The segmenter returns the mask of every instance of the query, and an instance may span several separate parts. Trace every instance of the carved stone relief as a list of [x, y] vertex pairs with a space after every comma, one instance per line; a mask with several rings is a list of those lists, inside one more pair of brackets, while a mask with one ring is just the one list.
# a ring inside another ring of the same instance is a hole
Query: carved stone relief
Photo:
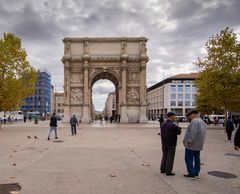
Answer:
[[145, 42], [142, 42], [141, 49], [141, 54], [142, 54], [146, 55], [147, 51], [146, 44]]
[[66, 55], [70, 55], [70, 42], [66, 42], [65, 44], [64, 53]]
[[72, 83], [77, 82], [81, 82], [83, 78], [83, 75], [78, 73], [72, 73], [71, 77], [71, 81]]
[[76, 104], [83, 103], [83, 92], [81, 88], [72, 88], [71, 91], [71, 104]]
[[129, 67], [127, 68], [128, 72], [140, 72], [140, 68], [135, 66], [136, 67]]
[[83, 45], [84, 54], [89, 54], [89, 45], [88, 41], [85, 41]]
[[139, 73], [131, 72], [129, 72], [128, 75], [128, 83], [131, 84], [137, 84], [139, 81]]
[[127, 94], [127, 96], [128, 104], [135, 105], [133, 104], [138, 104], [139, 102], [139, 95], [138, 88], [131, 87], [130, 89], [129, 87], [129, 90]]
[[125, 40], [124, 42], [123, 40], [122, 45], [121, 51], [122, 55], [125, 55], [126, 53], [127, 44]]

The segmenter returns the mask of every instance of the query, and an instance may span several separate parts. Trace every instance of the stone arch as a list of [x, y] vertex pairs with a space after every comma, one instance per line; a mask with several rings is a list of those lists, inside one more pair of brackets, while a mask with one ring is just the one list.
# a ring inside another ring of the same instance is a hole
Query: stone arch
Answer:
[[138, 122], [147, 122], [146, 109], [147, 105], [146, 98], [146, 65], [148, 60], [146, 44], [147, 40], [145, 37], [135, 37], [91, 38], [86, 37], [82, 38], [64, 38], [63, 40], [65, 48], [62, 60], [64, 67], [64, 90], [65, 94], [64, 105], [64, 117], [67, 121], [72, 113], [76, 113], [82, 122], [86, 123], [90, 121], [92, 104], [91, 99], [91, 92], [92, 86], [98, 79], [107, 79], [113, 82], [118, 93], [119, 101], [119, 112], [121, 115], [121, 123]]
[[113, 73], [115, 72], [109, 70], [105, 71], [99, 71], [101, 70], [94, 72], [91, 76], [89, 80], [90, 80], [89, 85], [89, 87], [92, 87], [94, 83], [100, 79], [107, 79], [111, 81], [115, 86], [116, 88], [117, 86], [120, 87], [121, 83], [121, 82], [116, 74], [117, 73]]

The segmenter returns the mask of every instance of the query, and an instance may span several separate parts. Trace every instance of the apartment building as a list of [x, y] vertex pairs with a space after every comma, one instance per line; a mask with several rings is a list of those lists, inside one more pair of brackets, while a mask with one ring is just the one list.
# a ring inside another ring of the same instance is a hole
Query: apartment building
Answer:
[[174, 111], [177, 116], [185, 116], [189, 112], [194, 109], [196, 105], [195, 101], [196, 89], [195, 82], [198, 77], [199, 73], [191, 73], [189, 74], [179, 74], [168, 78], [152, 86], [147, 89], [147, 101], [148, 103], [147, 116], [149, 120], [154, 120], [160, 117], [160, 115], [166, 116], [167, 112]]

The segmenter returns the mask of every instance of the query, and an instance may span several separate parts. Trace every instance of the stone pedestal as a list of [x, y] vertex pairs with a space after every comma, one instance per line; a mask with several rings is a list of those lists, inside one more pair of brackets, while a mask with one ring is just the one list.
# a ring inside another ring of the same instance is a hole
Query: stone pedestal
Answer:
[[81, 122], [84, 123], [90, 123], [89, 108], [89, 106], [88, 105], [84, 105], [83, 108], [83, 112]]
[[142, 105], [140, 109], [140, 117], [139, 122], [142, 123], [146, 123], [148, 121], [146, 115], [146, 109], [147, 109], [146, 105]]
[[128, 106], [121, 106], [121, 118], [120, 123], [128, 123], [127, 107]]

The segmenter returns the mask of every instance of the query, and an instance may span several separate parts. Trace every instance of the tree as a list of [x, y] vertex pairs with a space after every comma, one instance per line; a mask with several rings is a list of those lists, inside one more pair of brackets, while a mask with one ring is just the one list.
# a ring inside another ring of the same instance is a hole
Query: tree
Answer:
[[220, 34], [210, 37], [210, 38], [205, 45], [207, 52], [207, 56], [203, 60], [198, 58], [197, 62], [194, 64], [202, 69], [199, 77], [196, 83], [198, 92], [196, 97], [197, 109], [204, 114], [208, 114], [212, 112], [217, 112], [222, 111], [227, 118], [227, 111], [240, 111], [240, 44], [237, 38], [236, 34], [234, 34], [232, 29], [227, 28], [221, 31]]
[[16, 110], [16, 108], [22, 105], [25, 98], [32, 95], [35, 91], [36, 76], [36, 72], [34, 68], [30, 65], [26, 58], [27, 56], [26, 51], [22, 47], [21, 43], [21, 39], [20, 39], [13, 34], [9, 33], [4, 33], [3, 37], [0, 41], [0, 111], [9, 111]]

